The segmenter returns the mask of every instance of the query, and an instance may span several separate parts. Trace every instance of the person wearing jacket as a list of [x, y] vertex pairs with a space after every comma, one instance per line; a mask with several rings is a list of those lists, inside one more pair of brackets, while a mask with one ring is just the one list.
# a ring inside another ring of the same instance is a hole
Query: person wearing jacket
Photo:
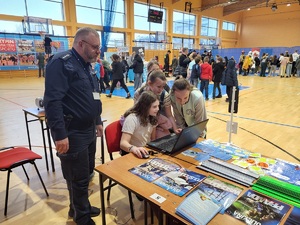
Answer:
[[208, 87], [209, 83], [212, 79], [212, 67], [209, 63], [209, 58], [207, 55], [205, 58], [204, 56], [204, 61], [202, 65], [201, 66], [201, 70], [200, 81], [201, 79], [200, 86], [200, 90], [203, 94], [204, 89], [205, 91], [205, 100], [209, 100], [208, 95]]
[[129, 99], [131, 96], [127, 87], [125, 83], [124, 82], [124, 76], [123, 74], [125, 70], [125, 68], [120, 60], [120, 56], [116, 54], [113, 54], [111, 57], [112, 61], [113, 61], [111, 65], [112, 67], [112, 80], [113, 80], [110, 91], [110, 94], [106, 95], [107, 97], [111, 98], [113, 91], [119, 81], [121, 86], [127, 93], [126, 99]]
[[182, 53], [179, 58], [180, 74], [181, 75], [185, 78], [187, 77], [187, 67], [190, 62], [190, 60], [188, 56], [187, 57], [188, 52], [188, 48], [183, 48], [182, 51]]
[[142, 59], [140, 55], [139, 54], [135, 54], [133, 61], [133, 63], [129, 68], [129, 69], [133, 68], [134, 76], [134, 88], [135, 92], [138, 88], [140, 88], [142, 84], [142, 76], [144, 68], [144, 64]]
[[227, 67], [225, 71], [225, 79], [226, 91], [228, 98], [226, 98], [226, 102], [229, 102], [229, 98], [231, 97], [232, 90], [234, 85], [237, 89], [238, 87], [237, 72], [235, 66], [235, 61], [233, 60], [229, 60], [228, 63]]
[[[222, 57], [218, 57], [216, 60], [216, 62], [213, 67], [213, 76], [212, 81], [214, 82], [213, 91], [213, 99], [218, 98], [222, 98], [222, 94], [220, 86], [220, 84], [222, 77], [223, 72], [225, 69], [225, 68]], [[218, 89], [218, 93], [219, 93], [216, 97], [215, 93], [216, 95], [216, 89]]]

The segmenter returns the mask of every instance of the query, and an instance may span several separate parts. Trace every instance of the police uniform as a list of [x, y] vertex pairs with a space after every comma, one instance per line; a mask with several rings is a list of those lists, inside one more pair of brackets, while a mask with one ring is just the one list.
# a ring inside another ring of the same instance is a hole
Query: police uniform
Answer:
[[44, 102], [47, 119], [48, 124], [51, 130], [51, 134], [54, 141], [62, 140], [68, 137], [69, 143], [69, 150], [64, 154], [57, 154], [61, 161], [61, 165], [64, 178], [66, 179], [70, 197], [70, 209], [74, 211], [74, 220], [78, 225], [86, 224], [91, 220], [90, 213], [91, 207], [88, 198], [88, 193], [89, 175], [93, 170], [95, 161], [96, 141], [96, 125], [102, 124], [101, 118], [102, 106], [100, 99], [94, 98], [95, 94], [99, 89], [95, 75], [91, 74], [91, 64], [85, 62], [81, 56], [73, 49], [60, 53], [56, 54], [50, 58], [46, 68], [47, 74], [45, 85]]

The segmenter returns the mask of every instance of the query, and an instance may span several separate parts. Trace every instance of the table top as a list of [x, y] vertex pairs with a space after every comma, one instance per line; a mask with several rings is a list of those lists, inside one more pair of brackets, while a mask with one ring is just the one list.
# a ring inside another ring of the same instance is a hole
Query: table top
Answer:
[[45, 110], [37, 107], [34, 107], [30, 108], [23, 108], [23, 110], [24, 112], [40, 119], [43, 119], [41, 118], [45, 117]]
[[[161, 152], [156, 155], [152, 156], [148, 159], [140, 159], [132, 154], [128, 154], [124, 156], [114, 159], [114, 160], [98, 166], [94, 169], [98, 172], [108, 177], [127, 189], [136, 194], [143, 196], [147, 201], [151, 202], [160, 207], [161, 210], [166, 213], [187, 224], [191, 224], [175, 213], [177, 207], [185, 198], [187, 194], [181, 197], [174, 194], [166, 190], [135, 175], [128, 171], [130, 169], [147, 162], [151, 159], [155, 158], [159, 158], [163, 159], [167, 161], [171, 161], [187, 169], [197, 172], [206, 176], [210, 175], [216, 178], [243, 188], [241, 195], [246, 192], [248, 188], [218, 176], [196, 168], [197, 163], [193, 161], [191, 162], [182, 154], [178, 153], [172, 156], [162, 154]], [[219, 213], [208, 224], [224, 225], [228, 225], [235, 224], [235, 225], [244, 224], [243, 222], [236, 219], [226, 214], [223, 215]], [[150, 197], [151, 195], [156, 194], [165, 198], [166, 200], [161, 203]], [[282, 225], [287, 218], [286, 215], [281, 222]]]

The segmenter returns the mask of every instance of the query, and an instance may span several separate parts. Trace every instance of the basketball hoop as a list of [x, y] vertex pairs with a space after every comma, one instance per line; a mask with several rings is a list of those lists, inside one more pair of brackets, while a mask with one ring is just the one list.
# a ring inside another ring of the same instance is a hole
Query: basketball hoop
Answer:
[[45, 34], [45, 31], [38, 31], [38, 32], [40, 35], [42, 39], [43, 40], [44, 40], [46, 32]]

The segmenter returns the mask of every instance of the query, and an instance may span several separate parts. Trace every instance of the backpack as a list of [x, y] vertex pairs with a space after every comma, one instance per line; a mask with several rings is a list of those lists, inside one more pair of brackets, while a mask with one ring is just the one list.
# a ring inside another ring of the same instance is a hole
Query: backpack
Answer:
[[200, 78], [201, 72], [201, 68], [198, 64], [194, 64], [192, 67], [191, 74], [191, 79], [193, 79]]

